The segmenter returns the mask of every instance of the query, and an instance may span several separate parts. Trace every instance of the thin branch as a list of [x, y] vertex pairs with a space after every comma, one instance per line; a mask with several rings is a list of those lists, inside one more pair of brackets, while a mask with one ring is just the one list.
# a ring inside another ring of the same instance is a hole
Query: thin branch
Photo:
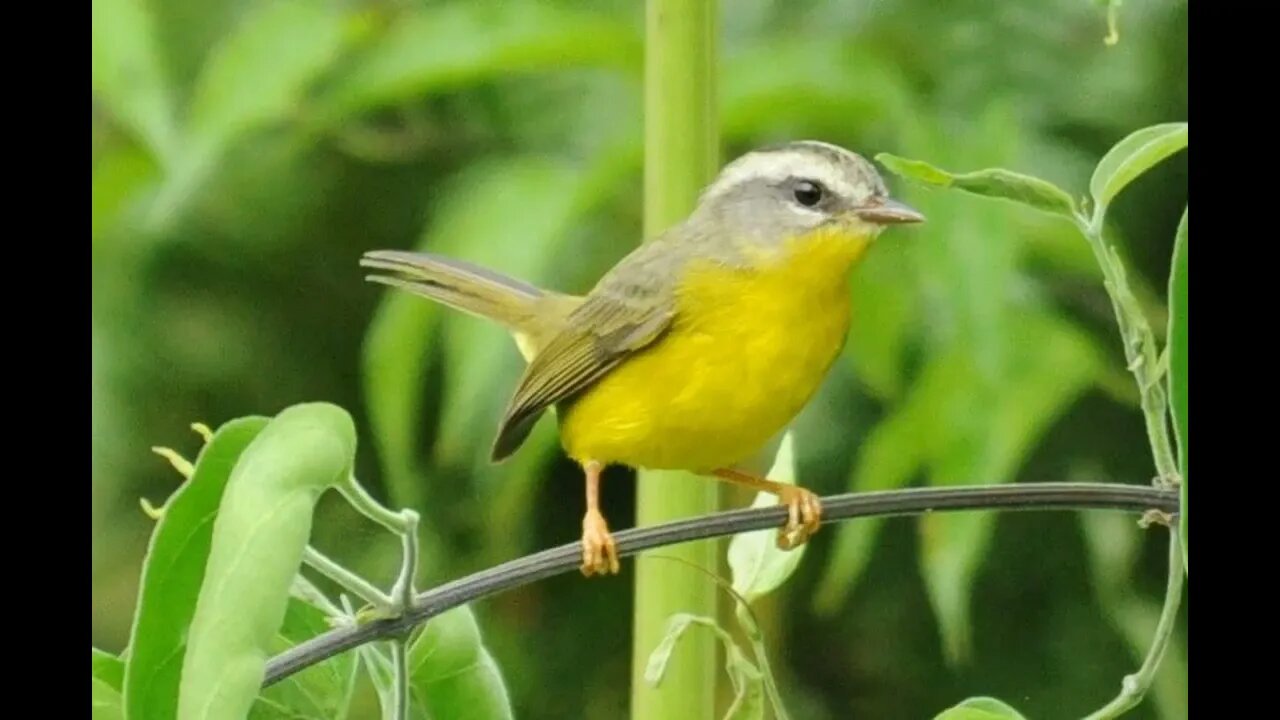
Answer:
[[[1090, 483], [1035, 483], [990, 486], [938, 487], [844, 494], [823, 498], [824, 520], [833, 521], [860, 517], [917, 515], [935, 511], [986, 510], [1111, 510], [1141, 513], [1153, 509], [1172, 515], [1179, 510], [1178, 492], [1144, 486]], [[360, 626], [337, 628], [291, 648], [270, 660], [265, 674], [264, 687], [344, 651], [375, 640], [399, 636], [435, 616], [469, 602], [562, 573], [577, 571], [581, 560], [581, 543], [575, 542], [520, 558], [442, 585], [418, 595], [412, 607], [400, 618], [376, 620]], [[619, 553], [626, 557], [653, 548], [702, 539], [782, 526], [788, 511], [780, 506], [723, 512], [649, 527], [631, 529], [615, 534]]]
[[393, 611], [395, 607], [393, 599], [361, 577], [343, 567], [309, 545], [304, 548], [302, 560], [305, 564], [380, 611], [387, 612]]

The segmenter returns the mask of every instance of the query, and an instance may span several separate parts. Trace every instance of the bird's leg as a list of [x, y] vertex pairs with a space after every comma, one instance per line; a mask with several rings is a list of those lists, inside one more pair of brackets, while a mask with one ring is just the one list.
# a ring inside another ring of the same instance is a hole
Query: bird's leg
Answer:
[[596, 461], [589, 461], [583, 465], [586, 478], [586, 512], [583, 519], [583, 531], [582, 540], [583, 552], [582, 573], [588, 577], [594, 574], [617, 574], [620, 568], [616, 544], [608, 529], [605, 519], [599, 509], [599, 489], [602, 464]]
[[731, 468], [723, 468], [712, 471], [713, 475], [723, 480], [773, 494], [778, 496], [782, 503], [788, 506], [788, 522], [779, 532], [777, 545], [782, 549], [789, 550], [802, 544], [819, 529], [822, 510], [818, 496], [809, 490], [793, 485], [773, 481]]

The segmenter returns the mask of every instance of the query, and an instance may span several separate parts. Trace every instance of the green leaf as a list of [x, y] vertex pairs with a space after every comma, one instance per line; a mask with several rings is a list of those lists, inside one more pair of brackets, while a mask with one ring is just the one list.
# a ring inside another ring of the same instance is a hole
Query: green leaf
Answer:
[[191, 196], [231, 145], [248, 133], [280, 121], [297, 112], [306, 90], [338, 57], [356, 24], [328, 4], [311, 0], [279, 0], [258, 5], [213, 51], [195, 84], [182, 153], [154, 204], [151, 221], [166, 222]]
[[734, 698], [724, 717], [727, 720], [762, 720], [764, 716], [765, 702], [764, 683], [762, 673], [746, 656], [736, 644], [726, 646], [726, 670], [734, 691]]
[[1069, 217], [1075, 215], [1075, 206], [1070, 195], [1051, 183], [1042, 179], [999, 168], [990, 168], [962, 174], [954, 174], [935, 167], [923, 161], [902, 158], [886, 153], [880, 153], [875, 158], [893, 173], [910, 180], [929, 186], [958, 189], [981, 196], [1009, 200], [1043, 211]]
[[505, 3], [488, 9], [472, 3], [455, 2], [441, 6], [417, 9], [398, 17], [390, 29], [340, 75], [320, 101], [325, 124], [331, 125], [354, 114], [407, 101], [424, 94], [525, 72], [581, 66], [618, 67], [638, 71], [642, 51], [641, 40], [635, 29], [604, 16], [536, 2]]
[[482, 720], [513, 717], [510, 701], [500, 670], [483, 643], [479, 628], [470, 608], [464, 605], [430, 620], [409, 647], [408, 664], [413, 695], [431, 717]]
[[760, 670], [746, 656], [734, 641], [732, 636], [712, 618], [684, 613], [678, 613], [669, 618], [666, 632], [659, 643], [649, 655], [644, 676], [645, 682], [654, 687], [659, 686], [664, 676], [673, 651], [679, 640], [692, 625], [700, 625], [714, 632], [721, 641], [725, 650], [725, 668], [735, 692], [734, 699], [725, 716], [725, 720], [754, 720], [763, 718], [765, 703], [764, 679]]
[[328, 4], [304, 0], [278, 0], [260, 6], [243, 20], [239, 27], [220, 43], [207, 62], [194, 89], [188, 121], [189, 133], [198, 144], [220, 148], [244, 133], [286, 118], [297, 110], [304, 93], [313, 81], [336, 60], [343, 46], [346, 19]]
[[91, 717], [95, 720], [123, 720], [124, 716], [123, 701], [119, 690], [95, 675], [92, 679], [92, 690], [91, 694], [92, 706]]
[[1168, 292], [1170, 312], [1169, 321], [1169, 395], [1178, 449], [1179, 471], [1181, 477], [1180, 536], [1184, 567], [1187, 563], [1188, 473], [1188, 319], [1188, 217], [1185, 209], [1175, 237], [1174, 254]]
[[267, 424], [268, 418], [248, 417], [233, 420], [220, 427], [198, 456], [193, 476], [166, 502], [164, 514], [154, 529], [144, 563], [130, 640], [130, 658], [124, 676], [123, 696], [129, 718], [174, 718], [188, 630], [194, 611], [210, 547], [214, 521], [228, 477], [241, 453]]
[[660, 685], [662, 679], [665, 675], [666, 669], [677, 642], [683, 634], [694, 621], [695, 616], [688, 614], [683, 613], [672, 616], [668, 621], [667, 630], [659, 644], [651, 652], [647, 660], [644, 678], [649, 685], [656, 687]]
[[1113, 199], [1130, 183], [1153, 166], [1187, 146], [1188, 138], [1188, 123], [1181, 122], [1156, 125], [1134, 132], [1115, 145], [1099, 162], [1090, 181], [1090, 191], [1095, 203], [1095, 217], [1101, 217]]
[[100, 250], [102, 242], [125, 224], [137, 207], [144, 191], [152, 187], [159, 177], [159, 170], [152, 159], [141, 148], [132, 146], [122, 146], [108, 149], [94, 165], [92, 180], [92, 234], [95, 250]]
[[92, 648], [92, 673], [94, 678], [105, 683], [118, 692], [122, 691], [124, 684], [125, 663], [118, 657], [97, 648]]
[[176, 149], [175, 124], [172, 95], [159, 55], [153, 24], [153, 18], [145, 0], [92, 0], [92, 82], [94, 95], [113, 116], [136, 136], [159, 161], [167, 161]]
[[935, 717], [935, 720], [1026, 720], [1024, 716], [1006, 703], [991, 697], [974, 697], [966, 700], [944, 711]]
[[125, 665], [118, 657], [93, 647], [92, 652], [92, 717], [96, 720], [124, 720], [123, 700], [121, 695]]
[[185, 718], [200, 719], [246, 716], [257, 696], [274, 641], [284, 621], [293, 582], [311, 531], [314, 505], [323, 491], [350, 478], [356, 449], [356, 431], [350, 414], [335, 405], [319, 402], [291, 406], [277, 415], [245, 449], [232, 472], [215, 519], [206, 570], [189, 628], [178, 699], [179, 714]]
[[[292, 675], [264, 690], [248, 715], [250, 720], [289, 719], [303, 717], [324, 720], [345, 718], [355, 678], [356, 665], [354, 653], [341, 653]], [[331, 625], [325, 613], [301, 600], [290, 598], [284, 620], [273, 641], [269, 655], [273, 656], [331, 629]]]
[[[799, 563], [807, 544], [790, 551], [783, 551], [776, 546], [776, 530], [762, 530], [736, 534], [731, 540], [728, 551], [728, 560], [732, 573], [732, 587], [749, 602], [756, 600], [777, 588], [792, 574]], [[789, 484], [795, 484], [795, 471], [792, 433], [788, 432], [784, 437], [773, 466], [767, 474], [770, 479]], [[751, 507], [768, 507], [780, 502], [775, 494], [759, 492]]]

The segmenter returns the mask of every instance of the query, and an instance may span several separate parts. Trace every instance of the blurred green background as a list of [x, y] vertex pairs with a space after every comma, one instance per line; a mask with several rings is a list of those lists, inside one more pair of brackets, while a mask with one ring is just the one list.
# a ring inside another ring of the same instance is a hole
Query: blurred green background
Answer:
[[[500, 329], [365, 282], [356, 261], [365, 249], [428, 247], [563, 290], [581, 291], [640, 239], [642, 2], [323, 2], [255, 0], [96, 0], [93, 4], [93, 645], [115, 652], [125, 645], [150, 525], [138, 498], [163, 501], [180, 479], [149, 447], [162, 444], [194, 458], [200, 440], [187, 425], [276, 412], [291, 403], [326, 399], [351, 409], [361, 426], [360, 479], [384, 500], [420, 509], [424, 519], [423, 575], [430, 584], [578, 537], [582, 498], [581, 473], [559, 454], [551, 422], [508, 464], [484, 462], [497, 418], [521, 367], [517, 351]], [[851, 291], [856, 321], [843, 359], [795, 427], [800, 482], [822, 493], [909, 485], [1065, 480], [1147, 483], [1154, 470], [1106, 296], [1087, 246], [1068, 224], [1003, 203], [909, 187], [891, 178], [895, 191], [930, 217], [922, 228], [890, 233], [858, 272]], [[1106, 47], [1106, 9], [1088, 0], [1000, 3], [989, 0], [739, 0], [722, 3], [719, 89], [724, 159], [769, 142], [815, 137], [872, 155], [883, 150], [961, 171], [997, 165], [1045, 177], [1082, 196], [1094, 161], [1132, 129], [1187, 117], [1187, 4], [1130, 0], [1119, 11], [1120, 43]], [[796, 718], [923, 718], [975, 693], [999, 696], [1034, 718], [1077, 717], [1105, 703], [1139, 662], [1154, 629], [1164, 577], [1164, 538], [1119, 515], [972, 514], [833, 526], [816, 538], [795, 577], [762, 609], [783, 693]], [[475, 609], [522, 718], [617, 717], [627, 713], [631, 574], [609, 582], [560, 577], [482, 603]], [[1174, 230], [1187, 199], [1185, 153], [1140, 179], [1111, 210], [1111, 236], [1125, 256], [1155, 328], [1164, 328], [1164, 291]], [[386, 585], [395, 573], [399, 546], [331, 497], [321, 503], [314, 544]], [[1184, 620], [1150, 699], [1132, 718], [1186, 718]], [[634, 480], [620, 468], [607, 474], [604, 507], [615, 529], [634, 523]]]

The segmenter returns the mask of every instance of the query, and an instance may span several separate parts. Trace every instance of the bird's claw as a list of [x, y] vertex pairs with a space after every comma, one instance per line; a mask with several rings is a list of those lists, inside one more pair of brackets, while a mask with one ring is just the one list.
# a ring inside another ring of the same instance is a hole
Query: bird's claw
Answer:
[[620, 566], [616, 544], [608, 529], [607, 524], [602, 514], [597, 511], [588, 511], [584, 517], [582, 541], [583, 551], [583, 559], [581, 570], [584, 576], [615, 574], [619, 572]]
[[780, 549], [790, 550], [805, 543], [820, 527], [822, 509], [820, 499], [815, 493], [800, 487], [790, 486], [779, 494], [781, 502], [788, 506], [788, 522], [779, 532], [777, 544]]

